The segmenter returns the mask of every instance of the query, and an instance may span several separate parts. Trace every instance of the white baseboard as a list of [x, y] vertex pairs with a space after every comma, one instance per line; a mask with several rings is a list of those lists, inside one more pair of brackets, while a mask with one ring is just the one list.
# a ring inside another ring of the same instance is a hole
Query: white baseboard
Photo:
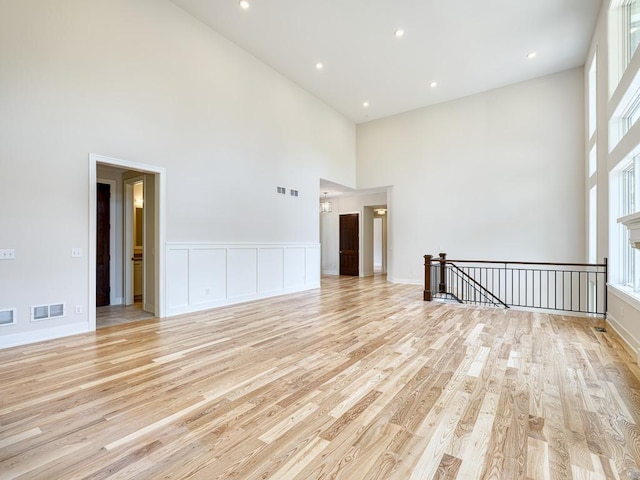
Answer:
[[118, 305], [122, 305], [124, 302], [124, 298], [122, 297], [115, 297], [110, 301], [110, 305], [116, 306]]
[[258, 300], [280, 296], [314, 289], [321, 288], [319, 284], [316, 285], [307, 285], [303, 287], [287, 289], [248, 295], [237, 297], [223, 299], [216, 301], [198, 303], [196, 304], [176, 306], [167, 309], [167, 317], [185, 314], [192, 313], [219, 307], [228, 306]]
[[59, 338], [67, 336], [89, 332], [88, 322], [83, 322], [60, 326], [7, 335], [5, 336], [0, 336], [0, 349], [8, 348], [18, 346]]
[[636, 361], [638, 364], [638, 357], [640, 354], [640, 341], [633, 336], [611, 313], [607, 313], [606, 323], [619, 335], [630, 348], [632, 352], [636, 352]]
[[406, 279], [393, 277], [388, 275], [387, 277], [387, 281], [391, 283], [406, 284], [413, 285], [418, 285], [423, 286], [423, 280], [410, 279]]
[[321, 274], [324, 275], [326, 275], [339, 276], [339, 272], [335, 270], [322, 270]]

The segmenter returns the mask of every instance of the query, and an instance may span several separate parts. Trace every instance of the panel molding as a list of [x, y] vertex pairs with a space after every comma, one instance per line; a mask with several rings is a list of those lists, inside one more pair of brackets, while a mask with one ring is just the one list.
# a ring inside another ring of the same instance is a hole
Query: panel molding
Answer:
[[240, 243], [169, 242], [165, 244], [167, 272], [166, 278], [167, 304], [167, 316], [177, 315], [312, 289], [320, 287], [320, 243]]

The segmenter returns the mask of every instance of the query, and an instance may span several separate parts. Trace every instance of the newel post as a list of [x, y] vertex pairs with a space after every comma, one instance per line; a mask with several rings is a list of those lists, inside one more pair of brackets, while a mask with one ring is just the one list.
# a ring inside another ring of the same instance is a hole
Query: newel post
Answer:
[[445, 273], [446, 263], [446, 253], [441, 253], [439, 254], [440, 270], [440, 271], [439, 293], [446, 293], [446, 277]]
[[424, 268], [424, 284], [423, 301], [432, 301], [431, 282], [431, 269], [432, 255], [424, 255], [424, 261], [425, 259]]

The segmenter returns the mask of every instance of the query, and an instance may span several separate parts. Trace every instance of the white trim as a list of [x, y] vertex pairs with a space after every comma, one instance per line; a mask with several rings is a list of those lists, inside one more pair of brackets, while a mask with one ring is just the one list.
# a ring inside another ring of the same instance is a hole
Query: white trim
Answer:
[[166, 275], [165, 271], [166, 205], [166, 168], [118, 159], [91, 153], [89, 153], [89, 241], [88, 274], [89, 278], [87, 296], [89, 330], [93, 332], [96, 328], [96, 307], [95, 296], [96, 280], [95, 273], [96, 251], [96, 186], [97, 178], [96, 171], [98, 162], [113, 166], [154, 174], [157, 180], [156, 191], [156, 213], [158, 221], [156, 226], [158, 234], [156, 239], [157, 281], [155, 296], [155, 311], [157, 317], [162, 318], [166, 317]]
[[328, 275], [335, 276], [339, 276], [339, 272], [336, 270], [323, 270], [321, 273], [321, 275]]
[[387, 277], [387, 281], [391, 283], [403, 284], [424, 286], [424, 280], [422, 279], [418, 280], [414, 279], [406, 279], [393, 277], [388, 275]]
[[42, 329], [33, 330], [19, 333], [0, 336], [0, 349], [30, 344], [37, 342], [50, 340], [91, 331], [91, 329], [84, 320], [82, 322]]
[[116, 259], [115, 246], [116, 241], [115, 237], [116, 231], [116, 222], [115, 213], [116, 207], [115, 200], [117, 185], [115, 180], [101, 178], [97, 178], [97, 183], [107, 184], [110, 185], [110, 199], [109, 204], [110, 212], [110, 216], [109, 220], [110, 224], [110, 229], [109, 238], [110, 246], [109, 253], [110, 257], [109, 261], [110, 289], [110, 305], [119, 305], [114, 300], [113, 294], [116, 290], [115, 283], [115, 279], [116, 275], [115, 270]]
[[262, 299], [271, 298], [320, 288], [320, 284], [310, 287], [306, 286], [265, 292], [233, 297], [211, 302], [205, 302], [189, 305], [180, 305], [175, 307], [169, 308], [169, 316], [172, 316], [196, 312], [220, 307], [234, 305]]
[[636, 295], [632, 291], [629, 287], [625, 287], [620, 285], [608, 284], [608, 292], [625, 302], [632, 305], [636, 309], [640, 312], [640, 296]]
[[[636, 358], [640, 352], [640, 342], [612, 315], [608, 312], [606, 323], [611, 327], [633, 352], [636, 352]], [[636, 359], [636, 363], [639, 363], [637, 358]]]
[[271, 247], [278, 248], [282, 247], [286, 248], [299, 247], [319, 247], [321, 243], [313, 242], [306, 242], [302, 243], [298, 242], [262, 242], [258, 243], [254, 242], [166, 242], [165, 246], [196, 247], [201, 246], [207, 248], [212, 246], [223, 247], [244, 248], [242, 247], [251, 248], [260, 248], [262, 247], [267, 248]]

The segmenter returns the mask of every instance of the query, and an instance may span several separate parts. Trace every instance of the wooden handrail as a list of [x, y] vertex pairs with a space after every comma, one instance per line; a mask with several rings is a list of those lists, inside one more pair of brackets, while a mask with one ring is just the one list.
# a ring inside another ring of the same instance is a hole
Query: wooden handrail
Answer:
[[[447, 259], [446, 262], [449, 263], [467, 263], [490, 264], [520, 265], [533, 265], [556, 266], [568, 266], [591, 267], [603, 267], [607, 266], [607, 263], [598, 264], [586, 263], [565, 263], [543, 262], [533, 262], [511, 261], [504, 261], [482, 260], [461, 260]], [[437, 257], [433, 260], [438, 261], [440, 260]]]

